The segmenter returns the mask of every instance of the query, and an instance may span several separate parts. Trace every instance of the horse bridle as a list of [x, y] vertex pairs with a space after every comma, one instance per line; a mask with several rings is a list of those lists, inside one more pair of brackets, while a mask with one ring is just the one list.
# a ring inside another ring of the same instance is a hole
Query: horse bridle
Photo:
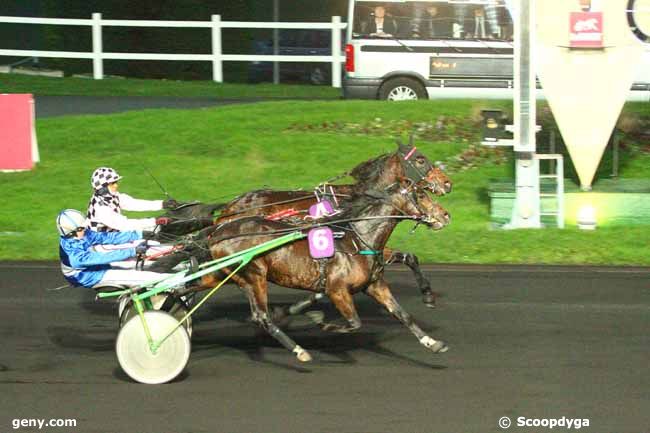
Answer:
[[[417, 184], [422, 181], [424, 181], [430, 184], [428, 172], [424, 172], [418, 168], [411, 158], [413, 157], [418, 147], [412, 146], [408, 153], [402, 153], [400, 149], [396, 150], [401, 164], [405, 174], [407, 178]], [[429, 164], [433, 169], [433, 165]], [[419, 157], [416, 154], [415, 158]]]
[[414, 220], [418, 221], [418, 223], [421, 221], [428, 222], [430, 221], [430, 217], [425, 209], [421, 206], [420, 202], [417, 197], [418, 191], [417, 183], [414, 182], [410, 179], [405, 179], [409, 182], [409, 186], [400, 190], [400, 194], [404, 195], [411, 203], [417, 210], [420, 216], [416, 217], [412, 215]]

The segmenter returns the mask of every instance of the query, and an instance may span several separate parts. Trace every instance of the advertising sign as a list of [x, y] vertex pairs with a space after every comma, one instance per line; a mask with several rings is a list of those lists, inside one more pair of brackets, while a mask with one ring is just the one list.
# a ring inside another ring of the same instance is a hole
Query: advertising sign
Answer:
[[0, 94], [0, 171], [14, 171], [31, 170], [35, 162], [39, 161], [38, 149], [36, 139], [34, 115], [34, 102], [31, 94]]
[[571, 48], [603, 48], [603, 16], [602, 12], [572, 12], [570, 15], [570, 36], [569, 43]]
[[[598, 7], [597, 12], [602, 14], [602, 19], [594, 24], [588, 23], [580, 26], [583, 32], [602, 33], [601, 37], [591, 36], [582, 38], [606, 41], [606, 48], [597, 50], [567, 49], [567, 32], [558, 30], [557, 22], [571, 15], [578, 6], [577, 2], [562, 0], [545, 0], [537, 3], [537, 72], [549, 104], [568, 150], [583, 189], [589, 189], [603, 154], [634, 80], [635, 73], [641, 61], [644, 48], [630, 28], [626, 11], [628, 0], [609, 0], [598, 3], [592, 2], [591, 11]], [[602, 27], [603, 19], [608, 27]], [[586, 12], [590, 17], [593, 12]]]
[[446, 56], [432, 56], [430, 59], [430, 77], [469, 77], [492, 78], [511, 78], [513, 73], [513, 62], [512, 58], [465, 58]]

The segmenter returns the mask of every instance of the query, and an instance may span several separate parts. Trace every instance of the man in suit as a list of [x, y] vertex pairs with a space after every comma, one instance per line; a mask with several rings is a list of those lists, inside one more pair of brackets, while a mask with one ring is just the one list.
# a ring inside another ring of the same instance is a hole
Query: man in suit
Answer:
[[376, 6], [374, 9], [374, 14], [370, 20], [362, 23], [362, 33], [372, 35], [386, 37], [393, 37], [397, 31], [397, 23], [391, 18], [386, 16], [386, 9], [382, 6]]
[[412, 28], [414, 37], [431, 38], [447, 38], [452, 36], [451, 19], [443, 17], [438, 6], [432, 5], [427, 5], [424, 17], [420, 18], [421, 14], [416, 12], [416, 17]]

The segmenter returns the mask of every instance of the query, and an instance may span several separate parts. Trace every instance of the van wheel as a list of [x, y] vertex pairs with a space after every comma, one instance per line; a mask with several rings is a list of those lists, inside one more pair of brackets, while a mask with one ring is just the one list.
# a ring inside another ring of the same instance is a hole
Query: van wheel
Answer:
[[388, 81], [381, 86], [379, 93], [380, 99], [385, 100], [399, 101], [404, 100], [410, 100], [427, 99], [427, 93], [424, 87], [417, 81], [412, 78], [395, 78]]

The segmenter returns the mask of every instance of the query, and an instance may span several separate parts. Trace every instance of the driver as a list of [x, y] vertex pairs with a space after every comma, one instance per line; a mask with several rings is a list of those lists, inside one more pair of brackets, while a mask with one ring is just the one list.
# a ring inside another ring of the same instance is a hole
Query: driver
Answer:
[[81, 286], [89, 288], [112, 285], [132, 287], [159, 280], [174, 274], [159, 273], [147, 271], [138, 271], [131, 269], [121, 269], [115, 266], [119, 262], [124, 261], [137, 255], [144, 255], [148, 247], [147, 241], [141, 241], [134, 247], [118, 249], [108, 252], [97, 252], [93, 247], [97, 245], [107, 245], [122, 244], [142, 240], [143, 236], [141, 231], [112, 232], [97, 232], [87, 229], [87, 221], [81, 212], [73, 209], [66, 209], [58, 214], [56, 221], [58, 231], [60, 236], [59, 247], [60, 262], [62, 272], [67, 281], [74, 286]]
[[127, 194], [118, 192], [118, 181], [123, 178], [113, 169], [108, 167], [100, 167], [95, 170], [91, 177], [91, 185], [94, 191], [89, 203], [87, 214], [88, 226], [92, 231], [103, 232], [138, 230], [154, 231], [157, 226], [169, 224], [171, 220], [167, 217], [129, 219], [121, 213], [122, 209], [130, 211], [155, 211], [165, 209], [175, 209], [180, 204], [173, 199], [161, 200], [147, 200], [135, 199]]
[[[128, 218], [121, 213], [122, 209], [133, 211], [152, 211], [166, 209], [174, 209], [180, 205], [174, 199], [160, 200], [146, 200], [136, 199], [124, 193], [118, 192], [119, 182], [122, 177], [114, 169], [107, 167], [100, 167], [95, 170], [91, 177], [91, 182], [94, 192], [90, 200], [87, 213], [87, 224], [89, 229], [95, 232], [115, 232], [139, 230], [144, 232], [144, 238], [149, 239], [154, 238], [157, 226], [166, 225], [172, 221], [169, 217], [143, 218], [139, 219]], [[99, 252], [109, 252], [116, 249], [133, 248], [132, 244], [124, 243], [120, 245], [97, 245], [92, 248]], [[150, 252], [155, 256], [163, 255], [172, 250], [173, 246], [161, 246], [157, 241], [151, 241], [150, 247], [156, 245]], [[137, 262], [133, 260], [112, 264], [116, 266], [134, 268]], [[147, 260], [143, 265], [148, 268], [153, 263]], [[113, 242], [113, 244], [120, 244], [120, 242]]]

